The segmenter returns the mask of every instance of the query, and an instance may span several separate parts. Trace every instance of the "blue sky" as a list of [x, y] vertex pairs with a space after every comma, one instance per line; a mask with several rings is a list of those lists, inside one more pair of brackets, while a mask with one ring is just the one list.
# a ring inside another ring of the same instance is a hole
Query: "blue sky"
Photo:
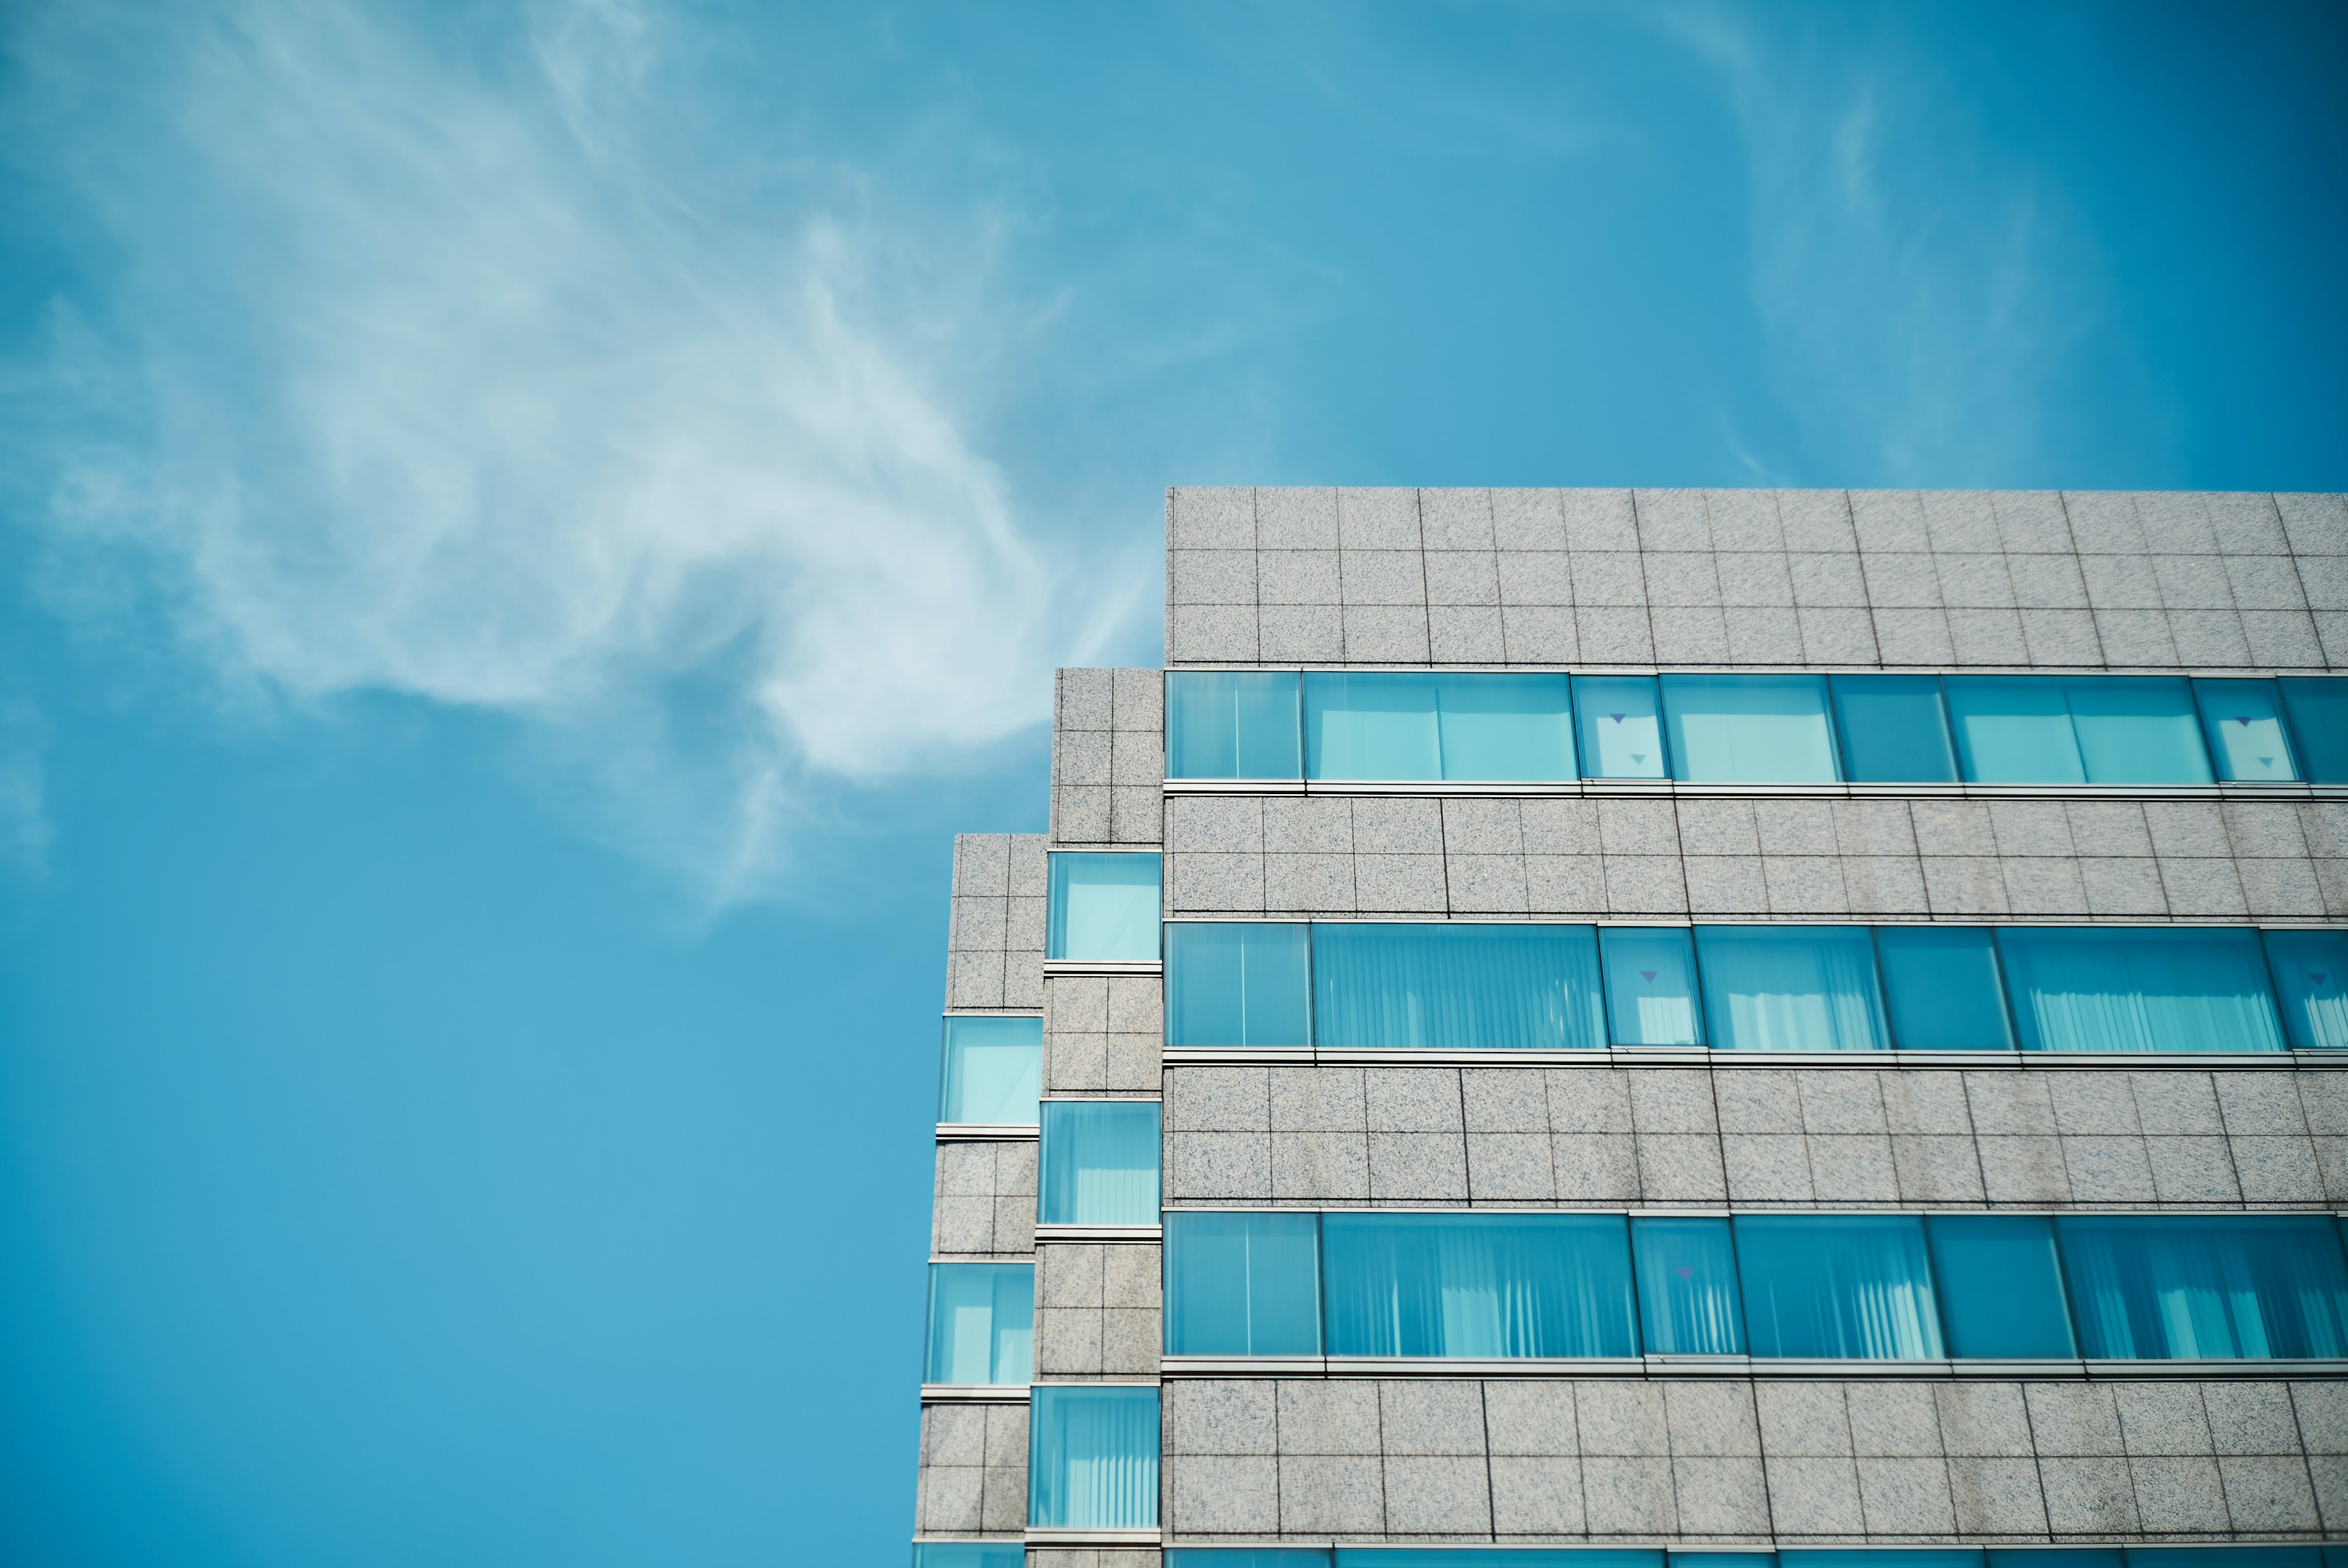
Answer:
[[26, 1], [0, 9], [0, 1560], [48, 1565], [900, 1563], [910, 1527], [929, 1146], [951, 833], [1041, 828], [1052, 666], [1158, 661], [1161, 490], [1169, 483], [2348, 487], [2344, 16], [2327, 5], [784, 6], [610, 0], [531, 5]]

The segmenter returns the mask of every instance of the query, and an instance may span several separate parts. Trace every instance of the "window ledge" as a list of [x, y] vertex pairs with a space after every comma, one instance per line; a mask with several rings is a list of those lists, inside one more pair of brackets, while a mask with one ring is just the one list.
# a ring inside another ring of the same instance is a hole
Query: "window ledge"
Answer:
[[953, 1404], [960, 1405], [1027, 1405], [1030, 1401], [1029, 1385], [940, 1385], [924, 1383], [921, 1389], [921, 1402], [924, 1405]]
[[1907, 1379], [2022, 1381], [2127, 1380], [2206, 1381], [2348, 1378], [2348, 1360], [1915, 1360], [1651, 1356], [1643, 1358], [1514, 1358], [1210, 1357], [1169, 1355], [1161, 1358], [1160, 1375], [1169, 1378], [1268, 1377], [1416, 1378], [1638, 1378], [1665, 1380], [1714, 1378], [1786, 1381]]
[[1676, 1048], [1615, 1048], [1583, 1050], [1426, 1049], [1169, 1047], [1161, 1054], [1165, 1067], [1268, 1065], [1320, 1066], [1501, 1065], [1505, 1066], [1831, 1068], [2045, 1071], [2154, 1069], [2230, 1070], [2348, 1069], [2348, 1050], [2311, 1050], [2263, 1052], [2075, 1052], [1853, 1050], [1849, 1051], [1773, 1052]]
[[1162, 963], [1157, 960], [1142, 961], [1124, 961], [1045, 958], [1042, 967], [1045, 977], [1066, 976], [1159, 976], [1162, 971]]
[[1143, 1529], [1058, 1528], [1031, 1526], [1025, 1533], [1026, 1545], [1057, 1549], [1153, 1547], [1161, 1544], [1161, 1531], [1154, 1526]]
[[1039, 1223], [1035, 1228], [1035, 1240], [1039, 1245], [1045, 1243], [1158, 1244], [1162, 1240], [1162, 1226], [1159, 1225], [1125, 1225]]
[[1287, 794], [1534, 797], [1617, 796], [1715, 798], [1856, 798], [2157, 800], [2290, 800], [2348, 798], [2348, 785], [2253, 783], [2169, 785], [2066, 784], [1741, 784], [1662, 780], [1483, 781], [1448, 780], [1396, 781], [1166, 779], [1162, 785], [1165, 794]]
[[1036, 1142], [1040, 1135], [1039, 1123], [936, 1123], [936, 1140], [940, 1143], [1005, 1142]]

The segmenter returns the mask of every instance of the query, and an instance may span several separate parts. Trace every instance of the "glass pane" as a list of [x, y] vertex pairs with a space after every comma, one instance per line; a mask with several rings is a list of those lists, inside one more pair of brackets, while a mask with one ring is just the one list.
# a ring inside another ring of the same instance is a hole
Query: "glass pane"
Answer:
[[1442, 777], [1435, 676], [1419, 673], [1309, 672], [1303, 678], [1308, 779], [1435, 780]]
[[1895, 1548], [1786, 1549], [1777, 1553], [1779, 1568], [1982, 1568], [1982, 1553], [1979, 1549], [1937, 1547], [1903, 1549]]
[[1159, 1223], [1159, 1107], [1156, 1102], [1057, 1101], [1042, 1104], [1039, 1222], [1048, 1224], [1151, 1225]]
[[1922, 1226], [1914, 1215], [1739, 1216], [1733, 1222], [1749, 1343], [1755, 1357], [1921, 1359], [1942, 1357]]
[[963, 1016], [944, 1020], [944, 1063], [940, 1119], [942, 1122], [1034, 1123], [1040, 1092], [1041, 1019]]
[[1308, 927], [1302, 924], [1170, 922], [1166, 928], [1166, 1043], [1189, 1046], [1301, 1047], [1309, 1044], [1307, 1010], [1309, 1003]]
[[1334, 1356], [1521, 1358], [1635, 1356], [1629, 1248], [1622, 1216], [1331, 1214], [1323, 1215], [1328, 1349]]
[[1702, 1038], [1695, 999], [1695, 976], [1690, 933], [1685, 927], [1603, 927], [1600, 933], [1603, 958], [1612, 1039], [1614, 1044], [1659, 1046], [1700, 1044]]
[[2291, 1044], [2304, 1049], [2348, 1048], [2348, 933], [2334, 930], [2269, 931], [2263, 933], [2271, 976], [2280, 991], [2284, 1025]]
[[1729, 1222], [1724, 1218], [1634, 1218], [1632, 1225], [1644, 1349], [1650, 1354], [1742, 1355], [1744, 1344]]
[[2147, 1051], [2273, 1051], [2284, 1046], [2256, 933], [2248, 929], [2006, 928], [1999, 929], [1998, 942], [2024, 1050]]
[[2326, 1568], [2326, 1557], [2336, 1557], [2341, 1549], [2312, 1545], [2239, 1544], [2208, 1546], [2131, 1547], [2125, 1549], [2126, 1568]]
[[1331, 1568], [1332, 1555], [1328, 1549], [1311, 1547], [1221, 1547], [1214, 1548], [1168, 1548], [1164, 1553], [1165, 1568]]
[[1165, 1214], [1165, 1347], [1169, 1355], [1307, 1356], [1319, 1354], [1318, 1216], [1313, 1214], [1179, 1212]]
[[1615, 1548], [1529, 1548], [1426, 1547], [1404, 1549], [1337, 1547], [1334, 1551], [1336, 1568], [1663, 1568], [1663, 1555], [1662, 1550]]
[[2125, 1568], [2122, 1548], [2078, 1548], [1987, 1549], [1987, 1568]]
[[1579, 677], [1572, 683], [1581, 768], [1585, 778], [1661, 779], [1666, 776], [1658, 693], [1653, 677]]
[[1166, 675], [1166, 734], [1169, 777], [1192, 779], [1293, 779], [1301, 776], [1296, 674], [1292, 672], [1183, 672]]
[[1673, 1550], [1668, 1557], [1669, 1568], [1774, 1568], [1776, 1554], [1767, 1552], [1685, 1552]]
[[2302, 776], [2314, 784], [2348, 784], [2348, 679], [2330, 677], [2283, 677], [2279, 682], [2289, 719], [2292, 743]]
[[1876, 934], [1895, 1046], [1907, 1050], [2010, 1050], [2013, 1048], [1991, 930], [1983, 927], [1879, 927]]
[[2067, 1281], [2085, 1357], [2094, 1359], [2248, 1358], [2335, 1358], [2348, 1353], [2348, 1270], [2336, 1228], [2322, 1215], [2230, 1215], [2217, 1217], [2060, 1216], [2057, 1223]]
[[1442, 777], [1448, 780], [1530, 782], [1565, 781], [1576, 778], [1568, 680], [1563, 674], [1462, 674], [1434, 676], [1437, 692]]
[[1971, 782], [2031, 784], [2076, 784], [2086, 780], [2061, 680], [2040, 677], [1949, 677], [1943, 680], [1964, 778]]
[[1673, 777], [1693, 782], [1748, 783], [1833, 783], [1837, 777], [1832, 734], [1827, 717], [1827, 689], [1823, 677], [1806, 675], [1665, 676], [1662, 678]]
[[2219, 779], [2232, 782], [2290, 782], [2298, 777], [2284, 732], [2280, 692], [2274, 682], [2265, 680], [2196, 679], [2192, 685]]
[[1846, 778], [1860, 783], [1954, 783], [1959, 778], [1938, 676], [1836, 676], [1829, 678]]
[[1032, 1369], [1034, 1266], [1030, 1265], [933, 1264], [930, 1269], [930, 1349], [925, 1381], [938, 1384], [1027, 1384]]
[[1047, 958], [1097, 961], [1156, 961], [1159, 958], [1160, 856], [1154, 854], [1052, 853]]
[[1928, 1217], [1927, 1229], [1944, 1323], [1952, 1357], [1981, 1358], [2063, 1358], [2075, 1355], [2059, 1277], [2059, 1266], [2051, 1224], [2044, 1215], [1935, 1215]]
[[2075, 677], [2063, 681], [2087, 782], [2099, 784], [2207, 784], [2213, 780], [2188, 683], [2182, 679], [2148, 677]]
[[1716, 1049], [1759, 1050], [1854, 1050], [1884, 1049], [1886, 1039], [1871, 943], [1864, 927], [1696, 927], [1695, 937], [1702, 979], [1708, 1039]]
[[1031, 1399], [1030, 1524], [1038, 1527], [1113, 1529], [1152, 1527], [1157, 1524], [1160, 1431], [1156, 1388], [1056, 1386], [1035, 1389]]
[[1017, 1542], [930, 1542], [914, 1543], [913, 1568], [1024, 1568], [1025, 1555], [1024, 1544]]
[[1317, 923], [1313, 927], [1313, 1025], [1317, 1045], [1351, 1048], [1596, 1049], [1603, 1045], [1594, 932], [1587, 926], [1365, 923]]

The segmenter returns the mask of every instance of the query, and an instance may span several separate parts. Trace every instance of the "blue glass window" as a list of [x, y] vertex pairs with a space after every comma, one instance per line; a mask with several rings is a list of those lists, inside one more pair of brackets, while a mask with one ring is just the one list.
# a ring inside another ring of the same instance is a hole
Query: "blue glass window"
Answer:
[[2010, 1050], [2013, 1048], [1991, 931], [1982, 927], [1886, 927], [1876, 931], [1894, 1044], [1904, 1050]]
[[1663, 1553], [1658, 1550], [1615, 1548], [1520, 1548], [1426, 1547], [1401, 1549], [1338, 1547], [1334, 1552], [1336, 1568], [1663, 1568]]
[[1035, 1122], [1040, 1093], [1041, 1018], [963, 1016], [945, 1019], [940, 1121], [950, 1123], [1026, 1124]]
[[1644, 1348], [1649, 1354], [1742, 1355], [1744, 1339], [1729, 1222], [1725, 1218], [1637, 1217], [1632, 1225]]
[[1298, 676], [1292, 672], [1180, 671], [1166, 675], [1168, 777], [1182, 779], [1294, 779], [1302, 776], [1298, 700]]
[[2284, 677], [2279, 682], [2289, 719], [2295, 754], [2302, 777], [2318, 784], [2348, 784], [2348, 679], [2330, 677]]
[[1668, 1558], [1670, 1568], [1775, 1568], [1775, 1554], [1768, 1552], [1686, 1552], [1673, 1550]]
[[1313, 926], [1313, 1025], [1317, 1045], [1341, 1048], [1595, 1049], [1604, 1044], [1595, 939], [1591, 927], [1512, 924], [1332, 923]]
[[1159, 958], [1160, 856], [1155, 854], [1056, 852], [1050, 856], [1051, 870], [1047, 955], [1048, 958], [1100, 961], [1156, 961]]
[[1662, 779], [1668, 776], [1657, 684], [1653, 677], [1577, 677], [1572, 682], [1581, 766], [1583, 777], [1614, 779]]
[[1317, 1214], [1177, 1212], [1165, 1214], [1165, 1337], [1169, 1354], [1230, 1356], [1309, 1356], [1320, 1353]]
[[2219, 779], [2230, 782], [2291, 782], [2298, 777], [2285, 733], [2280, 691], [2271, 680], [2196, 679], [2192, 684]]
[[1697, 927], [1695, 932], [1709, 1039], [1715, 1048], [1751, 1050], [1853, 1050], [1883, 1049], [1886, 1040], [1873, 950], [1865, 927]]
[[1112, 1386], [1053, 1386], [1035, 1389], [1032, 1393], [1029, 1524], [1045, 1528], [1143, 1529], [1157, 1524], [1160, 1439], [1158, 1389]]
[[2125, 1568], [2123, 1549], [2116, 1547], [2101, 1548], [2062, 1548], [2009, 1549], [1990, 1548], [1986, 1551], [1987, 1568]]
[[1168, 1548], [1164, 1553], [1165, 1568], [1331, 1568], [1332, 1555], [1329, 1549], [1308, 1547], [1220, 1547], [1213, 1548]]
[[1943, 679], [1965, 776], [1969, 781], [2013, 784], [2191, 784], [2210, 783], [2212, 778], [2189, 686], [2183, 679], [2138, 677], [2026, 677], [1952, 676]]
[[1170, 1046], [1301, 1047], [1309, 1045], [1309, 934], [1303, 924], [1183, 922], [1169, 923], [1166, 928], [1166, 1040]]
[[1684, 927], [1609, 927], [1600, 929], [1612, 1039], [1619, 1046], [1678, 1046], [1701, 1044], [1702, 1033], [1690, 932]]
[[1845, 777], [1859, 783], [1955, 783], [1959, 777], [1940, 680], [1936, 676], [1835, 675], [1830, 682]]
[[961, 1541], [916, 1542], [913, 1548], [913, 1568], [1024, 1568], [1025, 1557], [1025, 1545], [1018, 1542], [992, 1542]]
[[1151, 1225], [1159, 1223], [1159, 1105], [1156, 1102], [1094, 1101], [1056, 1101], [1042, 1103], [1038, 1222], [1046, 1224]]
[[1032, 1370], [1034, 1273], [1033, 1265], [976, 1264], [932, 1264], [930, 1267], [930, 1346], [925, 1381], [935, 1384], [1028, 1384]]
[[2348, 1354], [2348, 1269], [2336, 1227], [2322, 1215], [2233, 1215], [2218, 1222], [2143, 1216], [2061, 1215], [2056, 1222], [2069, 1287], [2085, 1356], [2090, 1359], [2335, 1358]]
[[2126, 1568], [2341, 1568], [2344, 1552], [2341, 1546], [2234, 1544], [2216, 1546], [2126, 1547]]
[[1315, 779], [1434, 780], [1442, 777], [1436, 686], [1429, 676], [1407, 673], [1344, 673], [1308, 674], [1303, 684], [1307, 776]]
[[2279, 992], [2285, 1030], [2291, 1044], [2302, 1049], [2348, 1049], [2348, 933], [2336, 930], [2270, 930], [2263, 934], [2271, 975]]
[[2061, 681], [2035, 677], [1947, 677], [1943, 682], [1964, 778], [1976, 782], [2031, 784], [2078, 784], [2086, 780]]
[[2060, 1269], [2051, 1222], [2044, 1215], [1931, 1215], [1926, 1225], [1952, 1356], [1990, 1359], [2066, 1358], [2075, 1355], [2060, 1280]]
[[1332, 1356], [1515, 1358], [1629, 1357], [1636, 1354], [1629, 1248], [1622, 1215], [1561, 1215], [1328, 1214], [1323, 1219], [1328, 1351]]
[[1784, 1549], [1777, 1553], [1778, 1568], [1982, 1568], [1982, 1553], [1978, 1549], [1936, 1547], [1929, 1548], [1842, 1548]]
[[1315, 779], [1540, 781], [1569, 780], [1575, 776], [1569, 683], [1563, 675], [1349, 672], [1310, 672], [1303, 677], [1307, 776]]
[[1999, 930], [1998, 940], [2023, 1050], [2058, 1051], [2271, 1051], [2283, 1049], [2282, 1037], [2256, 933], [2248, 929], [2008, 928]]
[[1559, 782], [1577, 778], [1568, 678], [1561, 674], [1486, 674], [1437, 677], [1442, 775], [1446, 780], [1502, 782]]
[[1673, 778], [1694, 782], [1774, 784], [1835, 782], [1838, 777], [1824, 677], [1808, 675], [1666, 675], [1661, 678]]
[[1943, 1356], [1921, 1223], [1913, 1215], [1738, 1216], [1734, 1225], [1748, 1340], [1755, 1357], [1936, 1359]]

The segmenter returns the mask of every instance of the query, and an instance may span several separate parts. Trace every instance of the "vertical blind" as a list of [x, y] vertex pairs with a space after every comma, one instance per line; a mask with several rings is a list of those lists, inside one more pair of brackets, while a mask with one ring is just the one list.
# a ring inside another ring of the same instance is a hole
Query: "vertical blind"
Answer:
[[1158, 1102], [1054, 1101], [1042, 1104], [1038, 1220], [1045, 1224], [1150, 1225], [1159, 1223], [1160, 1107]]
[[1703, 1042], [1691, 934], [1685, 927], [1604, 927], [1600, 933], [1612, 1040], [1624, 1045], [1663, 1046], [1695, 1045]]
[[1745, 1345], [1734, 1248], [1727, 1219], [1692, 1216], [1688, 1218], [1641, 1218], [1632, 1224], [1632, 1235], [1645, 1348], [1651, 1354], [1732, 1355], [1744, 1353]]
[[2339, 1231], [2328, 1215], [2234, 1215], [2219, 1224], [2157, 1216], [2064, 1216], [2055, 1221], [2085, 1357], [2111, 1359], [2230, 1358], [2336, 1358], [2348, 1354], [2348, 1265], [2343, 1265]]
[[1940, 1358], [1942, 1353], [1921, 1222], [1913, 1215], [1740, 1216], [1734, 1228], [1751, 1354], [1762, 1357], [1913, 1359]]
[[1882, 1049], [1886, 1041], [1872, 948], [1864, 927], [1704, 927], [1695, 931], [1706, 1010], [1714, 1030], [1712, 1044], [1722, 1049], [1768, 1050], [1845, 1050]]
[[2061, 1051], [2272, 1051], [2284, 1046], [2257, 933], [2248, 929], [2067, 928], [2000, 928], [1998, 938], [2024, 1050]]
[[1323, 1216], [1329, 1354], [1339, 1356], [1460, 1357], [1628, 1357], [1637, 1354], [1626, 1231], [1622, 1216], [1333, 1214]]
[[979, 1264], [932, 1264], [930, 1269], [930, 1352], [925, 1381], [941, 1384], [1027, 1384], [1032, 1371], [1034, 1266], [1030, 1265]]
[[1824, 677], [1808, 675], [1740, 676], [1666, 675], [1661, 679], [1674, 776], [1695, 782], [1787, 784], [1835, 782], [1838, 777], [1833, 733], [1828, 719], [1827, 686]]
[[1339, 1047], [1596, 1049], [1605, 1042], [1595, 938], [1591, 927], [1509, 924], [1314, 924], [1312, 938], [1314, 1027], [1318, 1044]]
[[1165, 1032], [1168, 1045], [1265, 1048], [1310, 1044], [1308, 934], [1305, 926], [1262, 923], [1176, 922], [1166, 930]]
[[1031, 1397], [1030, 1525], [1049, 1528], [1137, 1529], [1155, 1526], [1158, 1517], [1160, 1430], [1157, 1388], [1048, 1386], [1035, 1389]]
[[1184, 671], [1169, 673], [1166, 687], [1166, 733], [1168, 775], [1174, 778], [1293, 779], [1301, 776], [1296, 675], [1287, 672]]
[[1318, 1214], [1177, 1212], [1165, 1215], [1165, 1334], [1168, 1349], [1179, 1355], [1308, 1356], [1321, 1352]]

